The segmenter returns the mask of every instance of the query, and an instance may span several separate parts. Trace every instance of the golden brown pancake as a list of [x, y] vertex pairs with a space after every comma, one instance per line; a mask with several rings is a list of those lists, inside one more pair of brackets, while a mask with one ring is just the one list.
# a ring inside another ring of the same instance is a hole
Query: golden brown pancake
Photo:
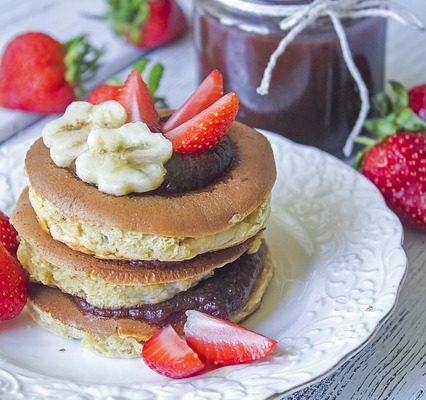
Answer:
[[117, 197], [100, 192], [96, 187], [87, 184], [76, 177], [67, 169], [57, 167], [50, 158], [49, 151], [40, 138], [31, 146], [26, 157], [25, 166], [31, 187], [36, 194], [50, 203], [71, 220], [87, 223], [100, 224], [121, 230], [175, 237], [197, 237], [215, 234], [228, 230], [235, 219], [242, 220], [258, 208], [269, 196], [276, 178], [275, 165], [271, 147], [267, 139], [255, 130], [236, 121], [227, 132], [236, 149], [236, 160], [230, 170], [224, 174], [222, 178], [202, 189], [176, 196], [142, 195], [130, 195]]

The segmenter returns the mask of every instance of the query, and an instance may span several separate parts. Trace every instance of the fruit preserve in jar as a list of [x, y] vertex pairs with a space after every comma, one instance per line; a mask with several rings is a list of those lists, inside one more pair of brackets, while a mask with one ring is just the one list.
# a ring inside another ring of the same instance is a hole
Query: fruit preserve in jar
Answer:
[[[311, 1], [257, 0], [197, 0], [195, 4], [194, 21], [195, 43], [199, 61], [200, 80], [216, 67], [223, 73], [226, 90], [237, 92], [240, 99], [240, 110], [238, 119], [252, 126], [277, 132], [297, 142], [315, 146], [341, 157], [342, 149], [360, 110], [360, 100], [357, 87], [344, 61], [340, 43], [329, 17], [321, 17], [299, 34], [278, 60], [271, 79], [269, 94], [262, 96], [256, 92], [270, 57], [286, 33], [278, 26], [286, 13], [279, 14], [288, 7], [307, 3]], [[386, 20], [377, 18], [343, 19], [342, 21], [354, 60], [371, 94], [383, 90], [386, 28]]]

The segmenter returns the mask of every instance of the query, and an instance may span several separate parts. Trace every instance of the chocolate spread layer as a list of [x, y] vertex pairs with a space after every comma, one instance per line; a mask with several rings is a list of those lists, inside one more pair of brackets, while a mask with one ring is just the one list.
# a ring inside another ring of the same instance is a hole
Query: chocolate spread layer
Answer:
[[151, 193], [164, 195], [177, 194], [201, 188], [208, 185], [217, 179], [230, 167], [233, 160], [233, 147], [229, 138], [225, 136], [216, 147], [209, 151], [202, 153], [187, 154], [174, 152], [171, 158], [165, 165], [167, 172], [165, 179], [160, 187]]
[[126, 318], [144, 321], [160, 327], [181, 322], [185, 319], [185, 310], [196, 310], [207, 313], [220, 318], [227, 318], [240, 309], [247, 303], [263, 268], [266, 251], [266, 246], [262, 245], [258, 252], [250, 255], [246, 253], [234, 262], [216, 271], [212, 277], [201, 282], [194, 287], [184, 292], [180, 292], [171, 299], [157, 304], [142, 305], [130, 308], [110, 309], [101, 309], [88, 304], [85, 300], [75, 296], [72, 297], [82, 312], [105, 318]]
[[[173, 195], [191, 191], [205, 187], [219, 178], [231, 165], [234, 157], [233, 152], [233, 146], [231, 141], [226, 135], [216, 147], [209, 151], [201, 153], [178, 153], [174, 152], [171, 158], [165, 165], [167, 173], [161, 186], [156, 190], [149, 192], [150, 194], [165, 195]], [[75, 177], [76, 175], [75, 162], [69, 168]]]

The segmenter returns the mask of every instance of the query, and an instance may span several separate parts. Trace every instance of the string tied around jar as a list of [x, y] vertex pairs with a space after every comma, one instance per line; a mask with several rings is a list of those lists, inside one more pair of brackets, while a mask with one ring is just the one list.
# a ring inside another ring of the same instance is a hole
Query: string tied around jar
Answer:
[[297, 36], [320, 17], [329, 17], [338, 38], [345, 63], [358, 88], [361, 102], [361, 108], [356, 121], [348, 137], [343, 150], [344, 155], [349, 157], [352, 152], [354, 140], [361, 132], [370, 109], [370, 100], [367, 87], [354, 60], [341, 19], [354, 19], [372, 17], [378, 17], [392, 19], [398, 22], [425, 31], [426, 27], [415, 15], [403, 6], [390, 0], [314, 0], [310, 4], [289, 6], [280, 10], [280, 16], [284, 17], [280, 23], [280, 30], [288, 31], [272, 54], [264, 71], [261, 83], [257, 90], [259, 95], [268, 95], [273, 72], [279, 59], [284, 53], [289, 44], [294, 41]]

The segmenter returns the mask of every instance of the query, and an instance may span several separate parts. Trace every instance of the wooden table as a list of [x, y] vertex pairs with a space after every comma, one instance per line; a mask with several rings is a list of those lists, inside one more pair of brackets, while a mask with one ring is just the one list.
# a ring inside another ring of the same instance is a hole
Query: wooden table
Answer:
[[[286, 400], [383, 400], [387, 399], [406, 400], [426, 400], [426, 235], [406, 229], [405, 246], [409, 261], [409, 271], [396, 309], [389, 321], [380, 329], [375, 339], [357, 355], [324, 380], [292, 395]], [[0, 48], [17, 33], [30, 30], [43, 30], [62, 40], [86, 31], [94, 43], [106, 49], [105, 63], [98, 73], [94, 85], [112, 76], [124, 77], [132, 63], [142, 56], [142, 52], [124, 44], [105, 28], [105, 22], [88, 18], [88, 14], [101, 14], [104, 9], [104, 0], [79, 1], [55, 0], [3, 0], [0, 4]], [[0, 192], [7, 191], [17, 195], [22, 187], [22, 161], [25, 150], [29, 142], [39, 135], [42, 127], [49, 118], [30, 114], [0, 109], [0, 141], [4, 140], [0, 147]], [[426, 54], [425, 45], [426, 35], [391, 22], [389, 31], [387, 72], [388, 78], [400, 80], [409, 85], [426, 81]], [[181, 104], [196, 86], [195, 58], [190, 35], [175, 44], [150, 52], [149, 57], [164, 64], [167, 71], [159, 94], [166, 96], [172, 107]], [[398, 0], [413, 10], [426, 22], [425, 0]], [[0, 198], [0, 209], [11, 211], [14, 201], [5, 201]], [[189, 12], [191, 5], [191, 0], [181, 0]]]

